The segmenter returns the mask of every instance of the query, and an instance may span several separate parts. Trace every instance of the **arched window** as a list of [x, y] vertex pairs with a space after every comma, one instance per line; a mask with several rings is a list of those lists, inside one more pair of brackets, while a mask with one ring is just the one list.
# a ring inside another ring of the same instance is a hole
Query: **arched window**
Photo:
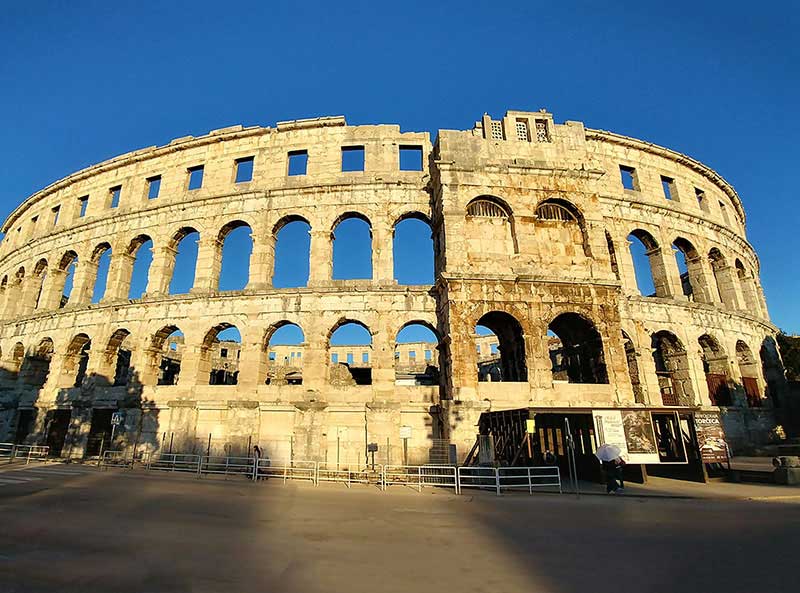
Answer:
[[128, 279], [128, 290], [123, 292], [123, 294], [127, 293], [127, 299], [141, 299], [145, 294], [148, 286], [150, 269], [153, 258], [153, 243], [150, 237], [146, 235], [138, 235], [130, 244], [127, 251], [128, 255], [133, 257], [133, 263], [128, 259], [124, 260], [125, 264], [130, 266], [130, 270], [122, 275], [122, 279]]
[[633, 262], [635, 277], [639, 291], [642, 296], [664, 296], [663, 279], [659, 277], [657, 271], [663, 271], [660, 265], [660, 248], [651, 234], [637, 228], [627, 237], [630, 244], [630, 251]]
[[98, 303], [105, 295], [107, 288], [110, 265], [112, 253], [112, 247], [107, 243], [102, 243], [95, 248], [91, 260], [95, 272], [91, 302]]
[[538, 220], [556, 222], [577, 223], [578, 219], [572, 208], [560, 201], [552, 200], [546, 200], [538, 205], [535, 214]]
[[403, 326], [397, 333], [394, 353], [395, 383], [399, 385], [437, 385], [439, 381], [438, 350], [439, 339], [431, 327], [427, 324], [419, 322], [412, 322]]
[[187, 294], [194, 285], [198, 253], [199, 234], [195, 229], [187, 227], [180, 230], [173, 238], [171, 242], [171, 247], [176, 250], [176, 255], [172, 262], [171, 279], [169, 286], [169, 294]]
[[731, 406], [732, 400], [729, 385], [729, 373], [727, 356], [717, 340], [708, 334], [703, 334], [698, 340], [701, 350], [701, 358], [710, 400], [712, 405], [725, 406]]
[[755, 280], [746, 270], [743, 263], [737, 258], [735, 261], [735, 266], [737, 277], [742, 295], [744, 300], [745, 310], [754, 315], [759, 315], [760, 309], [758, 302], [757, 291]]
[[36, 286], [34, 288], [34, 300], [32, 304], [32, 309], [38, 309], [42, 301], [42, 295], [47, 275], [48, 262], [43, 258], [37, 262], [34, 271], [34, 278], [36, 282]]
[[659, 331], [652, 336], [652, 348], [657, 377], [663, 405], [672, 406], [687, 406], [694, 405], [694, 393], [692, 387], [687, 353], [681, 341], [673, 334], [667, 331]]
[[305, 338], [302, 329], [296, 324], [289, 322], [280, 322], [271, 328], [266, 338], [266, 376], [265, 383], [269, 385], [302, 385], [303, 379], [302, 373], [305, 347]]
[[67, 377], [73, 377], [69, 386], [80, 387], [86, 375], [91, 347], [91, 340], [88, 335], [82, 333], [75, 336], [71, 341], [67, 349], [64, 366], [64, 372]]
[[221, 266], [218, 287], [220, 291], [231, 291], [244, 289], [249, 281], [249, 272], [250, 260], [253, 248], [252, 229], [247, 223], [240, 221], [235, 221], [228, 224], [220, 231], [218, 239], [222, 246], [221, 251]]
[[349, 213], [340, 217], [334, 226], [333, 233], [333, 279], [371, 279], [373, 275], [372, 264], [372, 233], [370, 221], [363, 215], [356, 213]]
[[115, 331], [111, 337], [107, 346], [105, 356], [105, 365], [109, 374], [114, 374], [110, 377], [112, 386], [119, 386], [128, 385], [131, 368], [131, 351], [128, 346], [127, 339], [130, 333], [127, 329], [122, 328]]
[[[33, 352], [24, 357], [20, 372], [23, 382], [35, 388], [41, 388], [45, 383], [49, 375], [51, 362], [54, 350], [54, 345], [52, 339], [45, 337], [39, 343]], [[22, 343], [17, 345], [21, 347]], [[24, 354], [24, 347], [22, 351]]]
[[466, 208], [466, 218], [465, 237], [469, 253], [476, 257], [483, 257], [494, 255], [510, 256], [518, 252], [513, 216], [509, 207], [499, 199], [492, 196], [480, 196], [470, 201]]
[[743, 340], [738, 340], [736, 344], [736, 357], [742, 382], [742, 386], [747, 403], [749, 407], [761, 407], [762, 401], [758, 377], [758, 365], [750, 347]]
[[426, 217], [418, 213], [402, 217], [395, 225], [393, 231], [393, 257], [394, 277], [400, 285], [431, 285], [434, 281], [434, 248], [431, 227]]
[[63, 256], [59, 264], [59, 271], [64, 272], [61, 285], [59, 288], [59, 301], [58, 305], [61, 309], [66, 306], [70, 299], [74, 283], [75, 273], [78, 261], [78, 255], [73, 251], [68, 251]]
[[310, 238], [311, 226], [307, 220], [299, 216], [288, 216], [280, 220], [273, 230], [273, 236], [275, 244], [273, 277], [272, 284], [274, 288], [283, 288], [304, 287], [308, 285], [310, 262]]
[[467, 217], [493, 218], [507, 220], [510, 216], [505, 207], [494, 200], [489, 198], [476, 198], [469, 203], [467, 207]]
[[736, 298], [734, 288], [730, 276], [730, 270], [726, 260], [720, 251], [715, 247], [709, 251], [709, 258], [715, 282], [716, 292], [721, 303], [728, 307], [735, 308], [736, 302]]
[[548, 326], [548, 349], [551, 360], [551, 368], [554, 380], [566, 381], [572, 383], [609, 383], [604, 358], [602, 339], [594, 324], [579, 314], [570, 312], [558, 315]]
[[154, 335], [151, 345], [152, 365], [155, 372], [157, 385], [177, 385], [180, 373], [182, 357], [185, 349], [184, 333], [175, 325], [169, 325], [162, 328]]
[[372, 385], [372, 336], [367, 327], [360, 322], [344, 320], [335, 326], [329, 338], [330, 383], [335, 386], [362, 385]]
[[241, 334], [236, 326], [226, 323], [221, 323], [213, 328], [206, 334], [200, 353], [200, 377], [207, 376], [209, 385], [236, 385], [238, 381], [241, 349]]
[[526, 349], [521, 325], [513, 316], [501, 311], [492, 311], [482, 316], [477, 322], [474, 337], [478, 363], [477, 362], [478, 381], [527, 382]]

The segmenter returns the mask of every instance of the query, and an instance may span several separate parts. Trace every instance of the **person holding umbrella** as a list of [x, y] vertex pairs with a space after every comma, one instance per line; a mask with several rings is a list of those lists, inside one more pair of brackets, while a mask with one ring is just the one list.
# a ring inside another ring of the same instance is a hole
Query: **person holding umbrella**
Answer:
[[622, 468], [625, 463], [621, 456], [621, 449], [615, 445], [605, 443], [598, 448], [595, 454], [600, 461], [605, 472], [606, 482], [607, 494], [617, 493], [624, 490], [624, 486], [622, 476]]

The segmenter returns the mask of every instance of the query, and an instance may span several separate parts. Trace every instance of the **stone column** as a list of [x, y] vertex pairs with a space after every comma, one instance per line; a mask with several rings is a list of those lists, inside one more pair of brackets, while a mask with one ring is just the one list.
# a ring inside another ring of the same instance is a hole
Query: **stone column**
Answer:
[[[672, 297], [675, 295], [668, 271], [668, 265], [666, 261], [666, 250], [660, 247], [645, 252], [649, 259], [652, 277], [655, 289], [656, 296], [661, 297]], [[673, 265], [677, 272], [677, 266], [672, 257]]]
[[37, 310], [55, 310], [59, 308], [61, 296], [63, 292], [63, 288], [66, 278], [67, 272], [56, 268], [48, 270], [47, 275], [44, 281], [42, 291]]
[[372, 277], [374, 281], [380, 284], [394, 284], [393, 255], [393, 247], [394, 229], [381, 222], [377, 222], [372, 231]]
[[106, 303], [123, 300], [127, 299], [130, 288], [131, 278], [135, 257], [124, 251], [116, 249], [112, 251], [112, 257], [109, 270], [106, 290], [101, 302]]
[[661, 241], [664, 246], [660, 250], [663, 255], [661, 259], [663, 263], [663, 268], [668, 295], [677, 298], [685, 298], [680, 277], [681, 275], [678, 265], [674, 248], [670, 245], [668, 241]]
[[333, 248], [333, 234], [328, 231], [319, 231], [311, 230], [309, 274], [309, 287], [318, 286], [327, 283], [332, 279]]
[[222, 259], [222, 251], [223, 243], [215, 236], [209, 237], [202, 237], [198, 243], [198, 253], [195, 270], [195, 275], [193, 287], [190, 291], [191, 294], [204, 294], [218, 290]]
[[621, 282], [624, 292], [628, 294], [639, 294], [639, 290], [636, 278], [630, 247], [632, 243], [630, 240], [626, 239], [620, 242], [615, 240], [615, 245], [622, 245], [624, 248], [616, 250], [617, 259]]
[[89, 303], [91, 300], [98, 269], [98, 262], [86, 259], [79, 262], [75, 271], [74, 281], [68, 304], [71, 305], [80, 305]]
[[381, 320], [377, 328], [373, 328], [371, 360], [370, 361], [372, 377], [373, 392], [377, 400], [388, 400], [393, 399], [395, 378], [394, 349], [396, 337], [390, 334], [388, 329], [392, 318], [391, 313], [387, 311], [377, 317]]
[[254, 229], [251, 233], [253, 245], [249, 263], [249, 277], [246, 288], [252, 290], [265, 290], [271, 287], [274, 271], [275, 238], [270, 234], [266, 234], [263, 232], [255, 232]]
[[178, 384], [195, 385], [208, 385], [210, 376], [210, 356], [206, 355], [205, 360], [201, 360], [202, 350], [201, 346], [185, 344], [182, 356], [180, 372], [178, 380]]
[[703, 303], [714, 303], [713, 292], [709, 283], [714, 279], [709, 279], [706, 268], [703, 264], [703, 258], [698, 255], [692, 257], [686, 256], [687, 268], [693, 293], [693, 301]]
[[720, 282], [720, 290], [723, 302], [728, 308], [735, 309], [741, 309], [739, 295], [737, 291], [737, 287], [738, 283], [735, 272], [733, 267], [729, 265], [718, 267], [717, 271]]
[[166, 246], [156, 250], [154, 247], [154, 254], [150, 269], [145, 297], [161, 296], [168, 294], [171, 279], [177, 253], [177, 249], [170, 246]]

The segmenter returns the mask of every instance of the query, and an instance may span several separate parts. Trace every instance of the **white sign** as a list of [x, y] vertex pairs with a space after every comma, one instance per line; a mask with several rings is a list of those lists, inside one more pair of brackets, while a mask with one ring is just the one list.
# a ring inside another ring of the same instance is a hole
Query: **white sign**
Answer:
[[605, 444], [614, 445], [620, 449], [620, 457], [628, 463], [629, 458], [621, 412], [617, 410], [593, 410], [593, 417], [595, 426], [595, 430], [598, 446]]
[[124, 413], [122, 412], [114, 412], [111, 418], [111, 422], [112, 426], [118, 426], [122, 424], [124, 419]]
[[401, 426], [400, 429], [400, 438], [403, 439], [408, 439], [412, 438], [412, 427], [410, 426]]
[[655, 464], [660, 463], [650, 412], [643, 410], [593, 410], [593, 415], [598, 446], [607, 443], [619, 447], [622, 457], [627, 463], [648, 464]]

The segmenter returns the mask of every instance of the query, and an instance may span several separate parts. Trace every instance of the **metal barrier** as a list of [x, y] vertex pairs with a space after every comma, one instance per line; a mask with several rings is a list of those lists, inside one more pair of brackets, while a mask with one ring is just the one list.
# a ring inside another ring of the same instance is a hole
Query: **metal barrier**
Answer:
[[282, 479], [284, 484], [289, 480], [299, 480], [310, 481], [316, 485], [317, 466], [316, 462], [300, 460], [272, 460], [267, 458], [258, 460], [256, 480], [263, 480], [273, 478]]
[[239, 475], [252, 476], [254, 468], [254, 457], [202, 456], [199, 463], [198, 470], [198, 476], [204, 474]]
[[102, 453], [99, 463], [99, 466], [104, 468], [113, 467], [120, 467], [126, 469], [132, 469], [134, 464], [133, 456], [127, 456], [125, 451], [119, 451], [107, 450]]
[[49, 446], [27, 445], [22, 445], [11, 443], [0, 443], [0, 458], [6, 458], [10, 464], [16, 459], [25, 459], [27, 465], [33, 459], [42, 459], [48, 456], [49, 450]]
[[146, 469], [151, 470], [155, 470], [177, 472], [189, 472], [198, 473], [201, 466], [201, 455], [183, 454], [160, 453], [155, 455], [150, 456], [146, 464]]
[[441, 465], [408, 466], [396, 465], [384, 465], [382, 473], [382, 488], [385, 492], [387, 486], [398, 485], [415, 486], [421, 492], [423, 486], [442, 486], [454, 489], [455, 493], [459, 493], [457, 468], [455, 466]]
[[323, 482], [340, 482], [345, 484], [349, 489], [353, 483], [365, 484], [378, 483], [382, 473], [382, 466], [377, 466], [374, 470], [369, 467], [352, 464], [341, 464], [318, 462], [316, 464], [316, 484]]
[[526, 489], [532, 494], [534, 488], [551, 487], [558, 487], [559, 493], [563, 493], [559, 468], [555, 466], [545, 466], [541, 467], [504, 467], [500, 468], [486, 467], [458, 467], [458, 487], [460, 492], [463, 488], [472, 488], [494, 490], [497, 495], [501, 494], [503, 490]]

